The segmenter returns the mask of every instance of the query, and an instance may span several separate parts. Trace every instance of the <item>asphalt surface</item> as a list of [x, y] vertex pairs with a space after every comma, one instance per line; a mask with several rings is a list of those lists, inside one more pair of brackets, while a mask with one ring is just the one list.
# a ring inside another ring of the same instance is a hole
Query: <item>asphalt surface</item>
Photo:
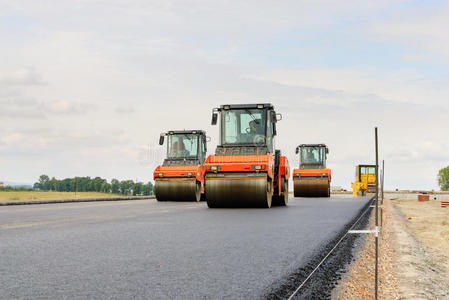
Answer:
[[290, 199], [288, 207], [274, 207], [270, 209], [208, 209], [205, 202], [197, 203], [158, 202], [154, 200], [53, 204], [0, 207], [0, 299], [38, 299], [42, 298], [113, 299], [135, 298], [140, 299], [212, 299], [221, 298], [244, 299], [258, 299], [266, 296], [290, 274], [305, 266], [334, 239], [368, 202], [369, 198], [352, 198], [341, 196], [308, 199], [302, 198]]

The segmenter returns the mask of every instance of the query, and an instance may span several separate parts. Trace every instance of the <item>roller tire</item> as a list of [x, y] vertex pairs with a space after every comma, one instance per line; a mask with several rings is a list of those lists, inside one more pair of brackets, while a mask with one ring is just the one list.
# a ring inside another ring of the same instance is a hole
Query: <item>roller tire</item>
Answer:
[[282, 192], [283, 194], [279, 196], [280, 195], [273, 196], [272, 205], [275, 206], [287, 206], [288, 204], [288, 192], [289, 194], [288, 187], [288, 180], [287, 180], [283, 177], [282, 176], [281, 182], [282, 188]]

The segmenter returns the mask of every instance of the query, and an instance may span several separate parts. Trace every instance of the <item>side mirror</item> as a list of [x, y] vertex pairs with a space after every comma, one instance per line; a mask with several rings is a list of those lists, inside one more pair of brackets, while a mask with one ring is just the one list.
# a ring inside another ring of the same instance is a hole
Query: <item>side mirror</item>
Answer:
[[211, 141], [211, 137], [210, 136], [206, 136], [206, 142], [210, 142]]
[[326, 154], [330, 153], [329, 152], [329, 150], [326, 146]]
[[164, 141], [164, 136], [165, 135], [161, 134], [159, 140], [159, 145], [163, 145]]
[[296, 147], [295, 153], [298, 154], [299, 154], [299, 147], [300, 146]]
[[216, 125], [217, 123], [218, 115], [217, 113], [213, 113], [212, 116], [211, 126], [212, 125]]
[[282, 114], [278, 113], [277, 115], [276, 113], [276, 121], [281, 121], [283, 119]]

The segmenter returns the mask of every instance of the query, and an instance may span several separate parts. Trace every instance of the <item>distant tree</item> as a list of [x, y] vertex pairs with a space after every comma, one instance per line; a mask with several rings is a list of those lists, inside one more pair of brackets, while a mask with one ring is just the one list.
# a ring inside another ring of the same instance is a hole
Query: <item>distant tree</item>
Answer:
[[45, 175], [41, 175], [39, 178], [38, 183], [38, 188], [42, 190], [49, 190], [49, 182], [50, 180], [49, 176]]
[[120, 182], [120, 190], [121, 194], [126, 195], [128, 195], [132, 193], [132, 189], [134, 185], [134, 182], [131, 180], [125, 180]]
[[448, 191], [449, 189], [449, 165], [448, 167], [441, 169], [438, 174], [438, 183], [442, 191]]
[[53, 191], [56, 191], [57, 189], [57, 185], [58, 181], [54, 178], [56, 177], [52, 177], [50, 181], [49, 182], [49, 189]]
[[99, 177], [95, 177], [92, 181], [91, 187], [92, 185], [92, 191], [100, 192], [103, 184], [106, 183], [106, 180]]
[[133, 187], [132, 189], [133, 193], [133, 196], [140, 195], [142, 195], [143, 189], [143, 185], [145, 185], [141, 182], [136, 182]]
[[112, 179], [111, 182], [111, 192], [115, 194], [118, 194], [120, 191], [120, 182], [116, 179]]
[[142, 190], [143, 188], [143, 195], [147, 196], [152, 194], [153, 192], [153, 184], [150, 182], [146, 183], [148, 184], [143, 185]]
[[86, 192], [90, 191], [91, 180], [90, 177], [79, 177], [78, 179], [77, 186], [78, 184], [77, 190], [81, 192]]
[[102, 185], [101, 188], [101, 192], [108, 193], [112, 192], [111, 191], [111, 184], [110, 184], [105, 181]]
[[64, 179], [59, 181], [59, 191], [71, 192], [75, 192], [74, 187], [72, 187], [72, 179], [70, 178], [66, 178]]

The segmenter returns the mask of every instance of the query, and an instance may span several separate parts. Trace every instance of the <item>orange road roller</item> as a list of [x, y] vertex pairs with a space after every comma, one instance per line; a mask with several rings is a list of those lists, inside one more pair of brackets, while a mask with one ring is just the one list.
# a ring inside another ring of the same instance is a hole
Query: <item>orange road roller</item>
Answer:
[[293, 170], [294, 192], [294, 197], [330, 197], [331, 170], [326, 167], [326, 159], [329, 152], [328, 147], [324, 144], [301, 144], [296, 149], [296, 154], [300, 154], [300, 163], [299, 168]]
[[160, 135], [159, 145], [163, 145], [165, 135], [167, 138], [167, 151], [166, 158], [161, 165], [156, 168], [154, 172], [155, 190], [156, 199], [159, 201], [200, 201], [204, 196], [204, 169], [203, 164], [206, 156], [207, 148], [207, 139], [205, 131], [199, 130], [185, 130], [181, 131], [169, 131]]
[[282, 115], [276, 113], [272, 104], [235, 104], [231, 105], [222, 105], [218, 108], [214, 108], [212, 112], [212, 125], [216, 125], [220, 114], [220, 141], [214, 155], [210, 155], [205, 162], [205, 191], [208, 208], [238, 208], [242, 207], [253, 208], [269, 208], [273, 205], [284, 206], [288, 204], [288, 182], [290, 170], [287, 158], [281, 155], [280, 150], [274, 150], [274, 139], [276, 135], [276, 122], [282, 119]]

